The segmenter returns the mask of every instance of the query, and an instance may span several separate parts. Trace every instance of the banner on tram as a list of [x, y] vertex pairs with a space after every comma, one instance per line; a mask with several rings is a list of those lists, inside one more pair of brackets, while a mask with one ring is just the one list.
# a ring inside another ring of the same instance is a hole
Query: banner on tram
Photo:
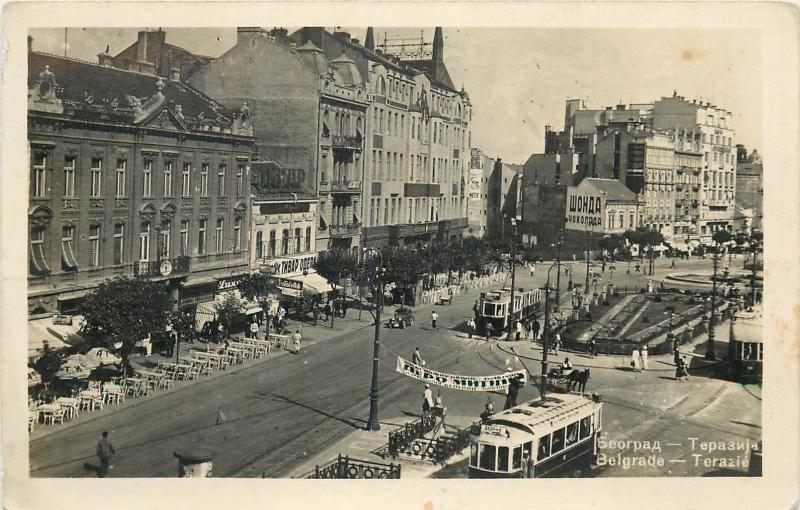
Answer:
[[498, 375], [478, 376], [448, 374], [428, 369], [398, 356], [396, 368], [397, 372], [412, 378], [428, 383], [451, 389], [466, 391], [505, 391], [512, 379], [521, 378], [524, 383], [527, 376], [525, 370], [510, 371]]

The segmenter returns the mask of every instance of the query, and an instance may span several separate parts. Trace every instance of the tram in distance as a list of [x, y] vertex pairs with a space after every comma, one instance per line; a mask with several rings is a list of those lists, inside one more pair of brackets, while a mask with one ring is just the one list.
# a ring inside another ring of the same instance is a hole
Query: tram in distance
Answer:
[[511, 291], [510, 287], [505, 287], [497, 291], [482, 292], [480, 296], [477, 323], [478, 330], [485, 335], [487, 331], [487, 326], [491, 323], [491, 330], [496, 333], [507, 330], [510, 320], [512, 325], [516, 320], [532, 320], [539, 308], [542, 298], [542, 289], [529, 290], [519, 289], [514, 292], [514, 309], [510, 313]]
[[761, 381], [763, 372], [763, 311], [760, 307], [736, 312], [730, 328], [729, 354], [732, 376], [739, 380], [746, 381]]
[[470, 438], [469, 478], [532, 478], [564, 476], [573, 471], [587, 467], [596, 460], [598, 452], [597, 440], [602, 429], [602, 398], [598, 395], [571, 393], [547, 397], [543, 400], [534, 400], [495, 414], [484, 424], [474, 426]]

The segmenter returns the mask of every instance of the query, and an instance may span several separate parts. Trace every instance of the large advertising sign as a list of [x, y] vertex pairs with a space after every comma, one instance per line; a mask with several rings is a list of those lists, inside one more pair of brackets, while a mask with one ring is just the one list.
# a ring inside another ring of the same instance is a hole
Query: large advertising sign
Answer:
[[293, 193], [302, 195], [310, 192], [307, 181], [307, 173], [304, 169], [296, 168], [284, 168], [275, 161], [255, 161], [251, 163], [251, 182], [254, 193], [258, 196], [266, 196]]
[[584, 231], [589, 230], [602, 231], [603, 227], [603, 220], [606, 208], [605, 199], [600, 192], [589, 189], [577, 187], [569, 187], [567, 191], [566, 202], [566, 216], [565, 229]]
[[398, 356], [396, 367], [396, 371], [409, 377], [428, 383], [451, 389], [467, 391], [502, 391], [507, 389], [510, 381], [518, 378], [525, 382], [527, 373], [523, 370], [507, 372], [498, 375], [480, 376], [454, 375], [430, 370]]
[[311, 254], [292, 258], [278, 259], [271, 261], [272, 274], [279, 276], [289, 276], [303, 273], [305, 271], [310, 271], [314, 266], [317, 259], [317, 254]]

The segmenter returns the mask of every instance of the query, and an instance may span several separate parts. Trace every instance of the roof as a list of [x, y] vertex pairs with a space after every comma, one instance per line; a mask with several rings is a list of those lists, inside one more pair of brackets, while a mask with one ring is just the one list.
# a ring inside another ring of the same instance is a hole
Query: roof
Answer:
[[580, 187], [584, 183], [591, 186], [600, 191], [605, 193], [607, 201], [626, 201], [635, 202], [638, 200], [637, 195], [618, 180], [614, 179], [586, 178], [581, 182]]
[[445, 65], [443, 61], [427, 60], [402, 60], [401, 62], [421, 71], [433, 82], [437, 85], [453, 92], [457, 92], [450, 77]]
[[97, 107], [107, 106], [111, 108], [128, 108], [127, 95], [141, 99], [150, 97], [157, 93], [159, 80], [163, 83], [162, 93], [167, 101], [181, 105], [183, 114], [188, 117], [196, 117], [202, 114], [207, 119], [213, 121], [221, 117], [228, 124], [232, 118], [232, 111], [226, 110], [223, 106], [185, 82], [164, 79], [158, 76], [119, 69], [49, 54], [31, 51], [28, 55], [28, 86], [32, 86], [47, 65], [54, 76], [59, 89], [58, 95], [61, 100], [84, 104], [90, 104]]
[[576, 417], [580, 414], [589, 415], [590, 411], [585, 407], [594, 408], [594, 403], [592, 399], [581, 394], [560, 394], [548, 396], [544, 401], [537, 399], [501, 412], [496, 414], [489, 420], [489, 424], [517, 426], [535, 433], [537, 428], [545, 425], [550, 426], [554, 420], [561, 420], [571, 417]]

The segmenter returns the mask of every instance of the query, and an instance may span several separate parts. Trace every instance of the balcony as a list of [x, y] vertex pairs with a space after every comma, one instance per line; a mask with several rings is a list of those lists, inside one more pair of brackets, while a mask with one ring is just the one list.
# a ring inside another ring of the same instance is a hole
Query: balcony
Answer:
[[679, 191], [683, 190], [684, 188], [684, 184], [682, 183], [676, 183], [675, 185], [675, 189]]
[[332, 145], [334, 149], [355, 150], [362, 150], [362, 138], [354, 136], [338, 135], [334, 135], [332, 138]]
[[362, 181], [356, 181], [342, 180], [340, 181], [335, 181], [331, 182], [330, 187], [330, 192], [343, 193], [360, 193], [362, 189]]
[[360, 235], [361, 230], [362, 226], [360, 223], [350, 223], [352, 224], [340, 225], [329, 225], [329, 229], [330, 237], [335, 238], [353, 237]]
[[190, 257], [186, 256], [181, 256], [159, 261], [138, 261], [134, 262], [134, 276], [141, 277], [166, 277], [185, 276], [189, 274], [190, 270]]

